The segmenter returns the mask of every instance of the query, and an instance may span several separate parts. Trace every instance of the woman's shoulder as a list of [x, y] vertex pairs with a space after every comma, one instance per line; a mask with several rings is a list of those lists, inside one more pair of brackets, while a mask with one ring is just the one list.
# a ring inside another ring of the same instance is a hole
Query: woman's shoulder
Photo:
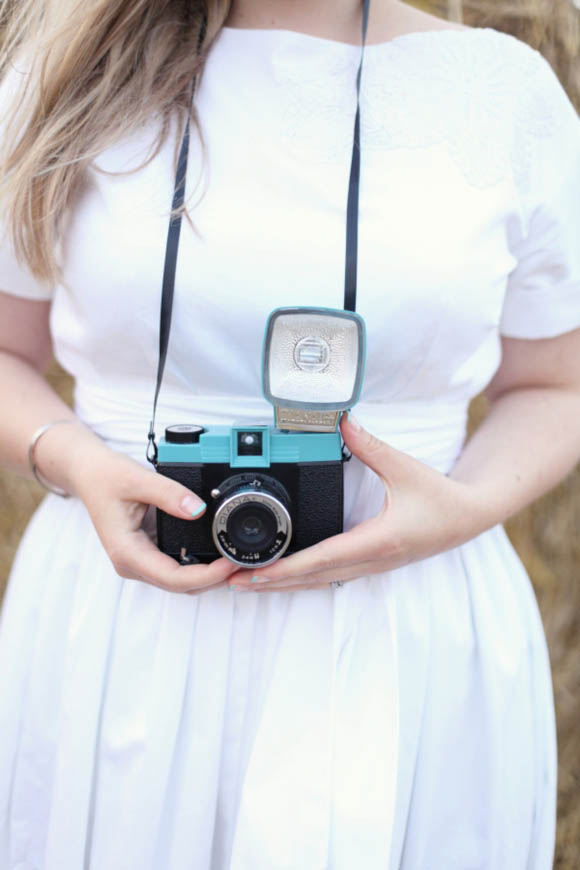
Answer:
[[563, 122], [570, 118], [571, 106], [565, 91], [548, 61], [532, 46], [510, 34], [493, 28], [436, 27], [396, 34], [390, 42], [375, 45], [365, 59], [366, 93], [363, 85], [363, 125], [367, 131], [366, 144], [370, 149], [415, 148], [447, 143], [450, 156], [469, 182], [478, 187], [487, 187], [498, 183], [513, 173], [524, 190], [529, 184], [531, 151], [535, 137], [557, 136]]
[[[393, 13], [391, 6], [380, 7], [381, 11], [377, 12], [369, 28], [368, 44], [382, 44], [404, 42], [407, 38], [426, 42], [433, 36], [433, 45], [440, 41], [442, 45], [455, 41], [462, 42], [478, 41], [482, 46], [497, 44], [510, 52], [519, 52], [523, 56], [530, 56], [538, 53], [528, 44], [506, 32], [491, 27], [473, 26], [440, 17], [400, 1], [395, 0]], [[464, 33], [465, 40], [460, 39]]]
[[550, 64], [539, 51], [518, 37], [490, 26], [471, 27], [425, 15], [414, 19], [421, 27], [399, 29], [388, 40], [372, 43], [365, 62], [371, 79], [377, 81], [391, 79], [393, 86], [407, 97], [411, 94], [433, 104], [435, 109], [444, 113], [447, 105], [453, 111], [456, 96], [462, 104], [469, 101], [472, 112], [505, 109], [505, 120], [517, 118], [522, 108], [532, 102], [541, 102], [543, 93], [554, 96], [554, 89], [558, 90], [557, 76]]
[[376, 9], [370, 18], [368, 35], [370, 42], [380, 43], [410, 33], [444, 30], [473, 30], [469, 26], [462, 23], [439, 17], [400, 0], [396, 0], [391, 4], [384, 4]]
[[444, 53], [448, 47], [452, 47], [456, 56], [460, 57], [462, 48], [470, 55], [475, 50], [476, 54], [482, 55], [492, 50], [505, 51], [507, 60], [514, 58], [524, 62], [528, 60], [532, 61], [539, 53], [527, 43], [508, 33], [491, 27], [473, 26], [434, 15], [400, 0], [394, 0], [394, 4], [385, 4], [377, 9], [369, 25], [368, 45], [388, 45], [391, 41], [394, 46], [416, 42], [426, 49], [432, 47], [434, 54], [439, 49]]

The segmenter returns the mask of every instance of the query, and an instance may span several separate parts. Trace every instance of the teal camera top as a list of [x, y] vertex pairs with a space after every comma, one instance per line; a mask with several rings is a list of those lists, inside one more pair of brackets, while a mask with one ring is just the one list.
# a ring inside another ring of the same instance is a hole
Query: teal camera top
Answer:
[[[284, 431], [265, 425], [209, 426], [199, 437], [197, 443], [170, 443], [164, 438], [160, 440], [158, 451], [158, 463], [163, 464], [226, 464], [233, 468], [267, 468], [272, 464], [283, 463], [334, 462], [342, 460], [342, 446], [340, 433], [290, 432]], [[259, 433], [258, 447], [253, 448], [260, 452], [245, 453], [239, 438], [252, 433]]]

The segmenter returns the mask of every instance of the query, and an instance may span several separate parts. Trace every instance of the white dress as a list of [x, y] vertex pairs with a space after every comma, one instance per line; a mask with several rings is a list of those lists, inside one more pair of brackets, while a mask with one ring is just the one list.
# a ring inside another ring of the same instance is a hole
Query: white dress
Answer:
[[[544, 633], [529, 579], [500, 525], [451, 552], [333, 589], [256, 594], [219, 588], [191, 597], [116, 576], [81, 503], [48, 495], [29, 525], [8, 581], [0, 637], [0, 869], [15, 870], [549, 870], [554, 844], [556, 757], [553, 699]], [[365, 427], [398, 448], [446, 474], [462, 450], [469, 401], [488, 383], [500, 361], [500, 337], [545, 338], [580, 327], [580, 120], [554, 73], [542, 56], [515, 38], [490, 29], [407, 34], [367, 49], [362, 89], [363, 139], [358, 308], [368, 325], [367, 373], [357, 415]], [[272, 413], [260, 393], [260, 348], [269, 310], [284, 305], [342, 306], [345, 214], [358, 48], [290, 31], [224, 29], [211, 53], [197, 102], [206, 146], [203, 180], [199, 144], [193, 147], [188, 185], [197, 233], [183, 225], [172, 336], [158, 424], [249, 421]], [[76, 411], [112, 446], [143, 462], [157, 363], [158, 312], [175, 144], [172, 140], [144, 170], [117, 177], [98, 171], [134, 168], [146, 153], [155, 130], [153, 126], [102, 154], [79, 204], [64, 247], [65, 283], [43, 288], [16, 264], [6, 244], [0, 256], [0, 286], [18, 296], [53, 299], [52, 328], [57, 358], [76, 379]], [[384, 494], [377, 477], [354, 458], [346, 467], [345, 528], [377, 513]]]

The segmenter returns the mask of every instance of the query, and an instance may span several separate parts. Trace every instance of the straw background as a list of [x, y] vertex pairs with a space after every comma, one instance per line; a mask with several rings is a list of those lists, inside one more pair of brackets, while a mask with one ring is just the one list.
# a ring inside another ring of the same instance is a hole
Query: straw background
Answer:
[[[577, 870], [580, 866], [580, 670], [578, 659], [580, 637], [580, 470], [576, 470], [557, 488], [508, 523], [508, 532], [530, 575], [539, 601], [550, 649], [558, 723], [559, 769], [558, 836], [555, 867], [564, 870]], [[578, 55], [580, 37], [577, 11], [570, 0], [513, 0], [509, 3], [448, 0], [448, 4], [440, 2], [414, 4], [443, 17], [454, 18], [476, 26], [491, 26], [510, 32], [527, 41], [547, 56], [576, 105], [580, 106], [580, 73]], [[36, 484], [0, 471], [0, 596], [3, 591], [16, 546], [32, 512], [43, 494]], [[68, 377], [53, 364], [48, 376], [53, 386], [70, 402], [72, 385]], [[472, 431], [486, 412], [485, 400], [480, 397], [473, 402], [470, 427]]]

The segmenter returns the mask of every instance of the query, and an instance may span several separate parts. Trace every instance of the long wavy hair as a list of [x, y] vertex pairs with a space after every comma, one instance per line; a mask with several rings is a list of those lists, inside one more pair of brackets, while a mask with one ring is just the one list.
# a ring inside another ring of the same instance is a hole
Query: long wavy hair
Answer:
[[[15, 69], [24, 69], [16, 93], [2, 119], [3, 133], [0, 149], [0, 198], [5, 224], [18, 257], [38, 279], [49, 282], [58, 280], [57, 244], [66, 214], [81, 187], [88, 166], [100, 152], [158, 116], [160, 131], [148, 160], [152, 160], [167, 138], [172, 120], [177, 116], [182, 126], [189, 112], [188, 94], [193, 76], [200, 77], [208, 52], [229, 14], [232, 0], [83, 0], [0, 0], [0, 26], [4, 32], [0, 53], [0, 80], [9, 81]], [[578, 12], [568, 0], [452, 0], [434, 0], [426, 5], [440, 17], [461, 18], [473, 25], [491, 26], [513, 33], [544, 52], [570, 90], [578, 89]], [[192, 120], [198, 122], [193, 109]]]
[[[0, 54], [0, 78], [8, 88], [14, 78], [18, 82], [3, 121], [3, 139], [0, 149], [0, 194], [3, 214], [17, 257], [41, 280], [51, 282], [61, 275], [55, 252], [65, 214], [81, 188], [88, 164], [101, 152], [155, 117], [159, 119], [158, 135], [148, 159], [152, 161], [167, 138], [172, 120], [177, 116], [181, 127], [189, 114], [191, 85], [195, 76], [199, 80], [207, 53], [229, 14], [231, 0], [90, 0], [2, 0], [0, 24], [5, 29]], [[192, 120], [198, 122], [193, 109]]]

